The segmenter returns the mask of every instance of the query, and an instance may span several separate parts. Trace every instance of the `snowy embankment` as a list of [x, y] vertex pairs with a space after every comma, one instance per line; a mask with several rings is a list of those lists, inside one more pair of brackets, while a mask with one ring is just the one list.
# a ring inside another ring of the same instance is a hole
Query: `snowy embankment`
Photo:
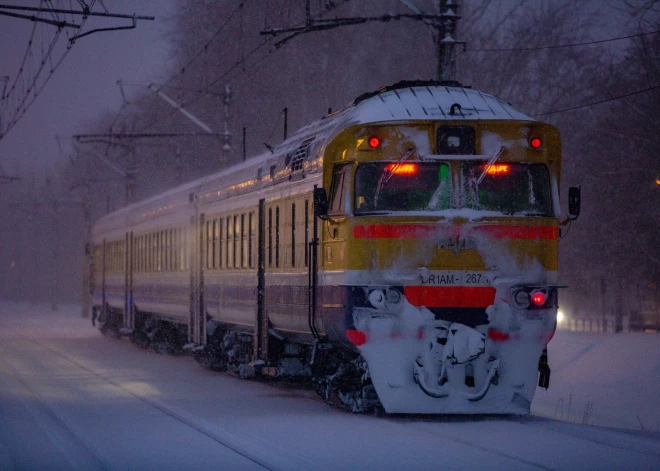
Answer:
[[[142, 350], [126, 340], [102, 336], [75, 306], [64, 306], [54, 313], [45, 305], [0, 303], [0, 469], [270, 469], [274, 470], [353, 469], [438, 469], [439, 463], [446, 469], [660, 469], [660, 433], [654, 429], [658, 370], [657, 363], [639, 360], [641, 352], [658, 358], [658, 336], [629, 334], [604, 336], [560, 332], [550, 347], [554, 370], [550, 391], [538, 391], [533, 417], [457, 416], [374, 416], [349, 414], [326, 404], [311, 390], [298, 385], [258, 381], [246, 381], [200, 367], [188, 355], [170, 356]], [[624, 431], [580, 424], [585, 423], [632, 428]], [[638, 414], [647, 432], [635, 423]]]
[[[552, 370], [550, 387], [547, 391], [538, 388], [532, 406], [532, 414], [564, 421], [610, 427], [623, 428], [660, 434], [660, 334], [640, 333], [601, 334], [558, 330], [549, 347], [549, 359]], [[58, 313], [54, 313], [45, 305], [36, 306], [30, 303], [0, 303], [0, 311], [12, 311], [15, 315], [3, 321], [20, 329], [28, 329], [31, 337], [53, 338], [75, 338], [101, 334], [91, 327], [91, 322], [80, 318], [80, 307], [73, 305], [61, 306]], [[58, 318], [56, 323], [49, 322], [54, 317]]]
[[549, 360], [552, 370], [550, 387], [547, 391], [538, 389], [532, 407], [532, 413], [560, 420], [603, 426], [625, 428], [641, 431], [660, 433], [660, 334], [650, 333], [611, 333], [599, 334], [559, 330], [548, 346]]

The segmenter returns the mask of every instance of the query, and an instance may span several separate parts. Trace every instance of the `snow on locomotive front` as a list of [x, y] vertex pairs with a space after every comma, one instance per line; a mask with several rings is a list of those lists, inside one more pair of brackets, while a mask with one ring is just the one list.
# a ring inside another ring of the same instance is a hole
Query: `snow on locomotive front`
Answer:
[[555, 127], [535, 121], [495, 97], [471, 89], [439, 86], [388, 89], [357, 103], [345, 128], [327, 146], [324, 157], [324, 188], [329, 188], [323, 224], [319, 283], [321, 302], [318, 309], [324, 332], [336, 343], [352, 344], [367, 362], [369, 374], [382, 405], [388, 413], [528, 413], [540, 375], [540, 385], [547, 387], [546, 347], [556, 328], [559, 208], [560, 138]]

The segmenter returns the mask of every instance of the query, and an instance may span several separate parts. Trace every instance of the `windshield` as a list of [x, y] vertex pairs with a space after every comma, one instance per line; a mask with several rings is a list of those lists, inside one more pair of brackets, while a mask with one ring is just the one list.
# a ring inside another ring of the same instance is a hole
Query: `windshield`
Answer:
[[384, 211], [434, 211], [450, 208], [450, 174], [448, 164], [437, 162], [424, 163], [399, 161], [401, 162], [379, 162], [363, 163], [358, 166], [355, 178], [355, 214]]
[[549, 173], [547, 167], [542, 164], [516, 163], [495, 163], [488, 168], [482, 181], [478, 183], [479, 178], [488, 165], [483, 162], [463, 162], [461, 166], [463, 193], [463, 206], [472, 209], [504, 212], [506, 214], [523, 213], [527, 215], [552, 216], [552, 211]]

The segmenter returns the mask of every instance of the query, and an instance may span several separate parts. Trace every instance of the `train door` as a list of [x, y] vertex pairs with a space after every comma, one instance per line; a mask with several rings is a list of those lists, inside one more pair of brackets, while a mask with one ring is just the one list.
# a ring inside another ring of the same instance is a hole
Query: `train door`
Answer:
[[189, 245], [190, 251], [190, 310], [188, 328], [188, 341], [202, 345], [206, 344], [206, 321], [204, 301], [204, 269], [203, 262], [205, 254], [204, 253], [204, 224], [205, 218], [204, 214], [192, 217], [190, 226], [191, 240]]
[[254, 360], [260, 360], [267, 361], [268, 357], [268, 327], [269, 327], [268, 314], [265, 305], [265, 268], [266, 264], [265, 257], [265, 236], [266, 232], [265, 215], [265, 199], [261, 199], [259, 202], [257, 222], [257, 305], [254, 335]]
[[125, 235], [125, 251], [124, 255], [125, 273], [125, 288], [123, 320], [123, 328], [132, 330], [134, 327], [134, 314], [133, 291], [133, 273], [134, 269], [133, 258], [133, 231]]
[[102, 244], [102, 251], [101, 274], [101, 309], [100, 313], [101, 319], [104, 323], [107, 319], [108, 314], [107, 312], [106, 289], [106, 284], [107, 252], [107, 248], [106, 239], [103, 239]]

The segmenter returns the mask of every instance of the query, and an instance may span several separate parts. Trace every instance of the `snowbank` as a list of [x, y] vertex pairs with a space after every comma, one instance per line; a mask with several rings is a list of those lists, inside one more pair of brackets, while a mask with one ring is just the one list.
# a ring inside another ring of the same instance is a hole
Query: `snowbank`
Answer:
[[627, 428], [641, 431], [660, 432], [660, 335], [651, 333], [614, 333], [599, 334], [559, 330], [549, 345], [549, 360], [552, 371], [550, 388], [546, 391], [538, 388], [532, 407], [532, 413], [556, 419], [603, 426]]

